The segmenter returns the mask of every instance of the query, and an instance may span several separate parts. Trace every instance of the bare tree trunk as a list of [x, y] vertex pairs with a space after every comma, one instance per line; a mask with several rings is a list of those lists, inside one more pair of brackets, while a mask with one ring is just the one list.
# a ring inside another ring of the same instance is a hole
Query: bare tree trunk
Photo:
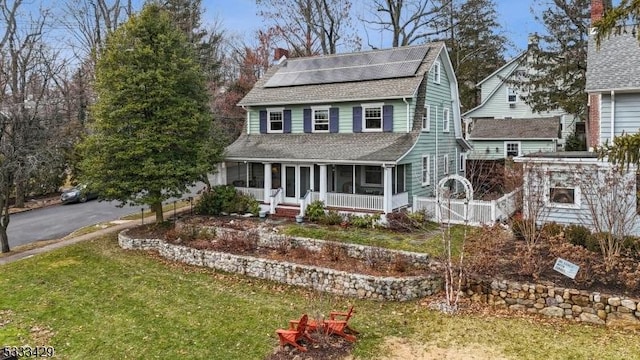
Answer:
[[16, 181], [15, 188], [15, 198], [14, 207], [20, 208], [24, 208], [25, 206], [25, 198], [26, 188], [24, 179], [19, 181]]
[[[11, 191], [8, 185], [0, 195], [0, 250], [2, 253], [6, 253], [10, 251], [10, 248], [8, 240], [7, 230], [9, 223], [10, 219], [9, 214], [9, 196]], [[7, 181], [6, 176], [3, 180]]]

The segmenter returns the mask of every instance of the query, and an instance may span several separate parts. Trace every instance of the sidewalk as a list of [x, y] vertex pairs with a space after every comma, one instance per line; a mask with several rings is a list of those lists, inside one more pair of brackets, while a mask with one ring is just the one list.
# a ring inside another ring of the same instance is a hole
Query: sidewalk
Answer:
[[126, 229], [141, 224], [141, 220], [128, 220], [127, 222], [113, 226], [90, 233], [67, 239], [41, 247], [32, 249], [12, 255], [0, 258], [0, 266], [6, 264], [10, 263], [39, 254], [70, 245], [102, 236], [108, 234]]
[[[84, 241], [100, 237], [109, 234], [121, 231], [130, 228], [141, 225], [141, 219], [137, 219], [135, 220], [126, 220], [122, 223], [86, 234], [66, 239], [41, 247], [28, 250], [18, 253], [0, 258], [0, 266], [43, 253]], [[189, 211], [191, 207], [188, 206], [176, 209], [175, 214], [172, 209], [164, 214], [165, 219], [171, 219], [174, 215]], [[145, 224], [149, 223], [146, 219]]]

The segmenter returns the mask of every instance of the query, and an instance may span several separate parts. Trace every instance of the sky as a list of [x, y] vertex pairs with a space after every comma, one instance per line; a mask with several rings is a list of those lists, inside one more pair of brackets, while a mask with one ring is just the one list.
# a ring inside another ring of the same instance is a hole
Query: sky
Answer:
[[[222, 22], [222, 27], [228, 31], [244, 38], [251, 44], [252, 33], [264, 26], [261, 19], [257, 14], [257, 8], [255, 0], [201, 0], [206, 12], [204, 18], [205, 22], [215, 19]], [[544, 32], [543, 26], [537, 22], [529, 9], [533, 6], [534, 0], [494, 0], [497, 6], [498, 20], [502, 25], [504, 34], [514, 44], [507, 52], [507, 57], [514, 56], [526, 48], [528, 34], [535, 32]], [[375, 35], [375, 31], [369, 30], [369, 38], [372, 45], [381, 48], [390, 47], [389, 43]], [[368, 0], [353, 0], [354, 11], [363, 13], [367, 11]], [[367, 50], [368, 46], [363, 46], [363, 50]], [[368, 42], [364, 40], [363, 45]], [[366, 38], [362, 33], [361, 37]]]

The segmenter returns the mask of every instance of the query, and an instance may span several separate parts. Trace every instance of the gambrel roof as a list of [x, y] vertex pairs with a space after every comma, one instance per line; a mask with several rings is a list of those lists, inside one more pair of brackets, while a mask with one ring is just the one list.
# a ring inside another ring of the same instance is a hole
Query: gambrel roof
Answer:
[[544, 139], [558, 139], [560, 132], [560, 117], [556, 117], [525, 119], [476, 119], [473, 124], [473, 128], [470, 133], [468, 139], [473, 140], [489, 140]]
[[404, 98], [412, 97], [416, 94], [425, 74], [429, 70], [444, 47], [444, 42], [434, 42], [425, 45], [305, 58], [293, 58], [273, 67], [257, 82], [253, 88], [237, 105], [242, 106], [262, 106], [288, 104], [305, 104]]
[[586, 92], [598, 92], [614, 90], [640, 90], [640, 43], [634, 35], [636, 33], [630, 28], [622, 28], [620, 34], [612, 34], [609, 38], [603, 39], [599, 48], [596, 46], [595, 35], [591, 35], [589, 40], [588, 49], [586, 81]]

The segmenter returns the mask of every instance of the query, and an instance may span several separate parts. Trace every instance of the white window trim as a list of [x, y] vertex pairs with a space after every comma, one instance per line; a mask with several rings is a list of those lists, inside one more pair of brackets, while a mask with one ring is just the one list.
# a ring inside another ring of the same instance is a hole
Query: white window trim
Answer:
[[450, 109], [448, 108], [443, 108], [443, 132], [446, 133], [450, 132], [450, 121], [451, 123]]
[[[267, 133], [283, 133], [284, 131], [284, 107], [280, 108], [267, 108]], [[282, 130], [271, 130], [271, 113], [273, 112], [280, 112], [282, 116]]]
[[[382, 132], [384, 126], [383, 121], [384, 123], [384, 118], [383, 109], [384, 103], [370, 103], [366, 104], [361, 104], [362, 112], [361, 132]], [[366, 128], [366, 120], [365, 116], [367, 107], [368, 108], [376, 108], [376, 107], [380, 108], [380, 128], [378, 129], [370, 129]]]
[[[518, 101], [518, 95], [516, 89], [513, 87], [506, 86], [506, 100], [507, 104], [516, 104]], [[509, 99], [510, 91], [508, 90], [512, 89], [514, 94], [515, 94], [515, 99], [514, 101], [510, 101]]]
[[557, 188], [574, 189], [574, 203], [572, 204], [556, 203], [551, 201], [550, 197], [551, 189], [551, 174], [555, 172], [566, 173], [566, 169], [562, 170], [550, 170], [546, 172], [544, 187], [544, 201], [546, 205], [551, 208], [572, 209], [580, 209], [582, 204], [581, 201], [581, 190], [578, 184], [579, 180], [577, 173], [574, 173], [574, 183], [577, 185], [559, 187]]
[[366, 182], [366, 169], [368, 166], [371, 167], [377, 167], [375, 166], [368, 165], [366, 166], [362, 166], [361, 176], [361, 180], [362, 186], [375, 187], [383, 187], [384, 183], [384, 171], [382, 167], [378, 167], [380, 168], [381, 176], [381, 182], [379, 183], [370, 183]]
[[464, 153], [460, 153], [459, 160], [460, 161], [459, 168], [458, 167], [459, 172], [463, 172], [466, 171], [466, 154]]
[[[329, 133], [330, 131], [330, 110], [331, 106], [312, 106], [311, 109], [311, 129], [312, 133]], [[327, 130], [316, 130], [315, 126], [316, 124], [316, 120], [315, 115], [316, 111], [327, 111]]]
[[435, 61], [434, 64], [433, 68], [434, 70], [434, 77], [433, 82], [437, 84], [440, 84], [441, 82], [441, 65], [440, 61]]
[[445, 175], [449, 175], [450, 171], [449, 156], [449, 154], [444, 154], [443, 157], [443, 174]]
[[[430, 155], [426, 154], [422, 156], [421, 161], [422, 159], [421, 168], [421, 180], [422, 186], [427, 186], [431, 184], [431, 175], [430, 166], [431, 168]], [[425, 163], [426, 165], [426, 170], [425, 167]]]
[[518, 146], [518, 155], [516, 156], [522, 156], [522, 149], [521, 142], [519, 141], [505, 141], [504, 144], [504, 157], [506, 158], [508, 157], [507, 152], [508, 145], [513, 144], [517, 144]]
[[[430, 105], [425, 105], [424, 108], [425, 111], [423, 115], [422, 124], [422, 131], [429, 132], [431, 127], [431, 109]], [[426, 127], [425, 125], [426, 122]]]

